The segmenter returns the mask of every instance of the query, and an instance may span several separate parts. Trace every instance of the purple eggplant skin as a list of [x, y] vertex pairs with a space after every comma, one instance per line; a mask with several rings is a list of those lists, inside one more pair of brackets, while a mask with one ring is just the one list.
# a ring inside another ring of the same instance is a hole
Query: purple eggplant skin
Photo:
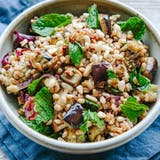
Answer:
[[105, 15], [107, 16], [104, 16], [104, 19], [106, 23], [106, 25], [108, 28], [108, 35], [111, 36], [112, 29], [111, 24], [110, 18], [109, 15]]
[[99, 17], [100, 25], [102, 30], [104, 34], [109, 34], [107, 35], [111, 36], [112, 30], [111, 24], [110, 17], [109, 15], [100, 14]]
[[92, 74], [95, 85], [97, 88], [103, 88], [106, 83], [107, 78], [107, 74], [106, 71], [109, 64], [110, 66], [110, 63], [108, 62], [104, 62], [99, 64], [93, 65], [92, 66]]
[[83, 120], [83, 115], [82, 117], [83, 109], [83, 108], [81, 104], [77, 103], [74, 104], [74, 105], [70, 107], [70, 108], [64, 116], [63, 119], [67, 122], [73, 127], [75, 128], [79, 128], [79, 127], [81, 124]]
[[158, 70], [158, 63], [156, 58], [152, 57], [144, 57], [140, 59], [138, 63], [138, 65], [141, 69], [142, 67], [142, 65], [144, 62], [146, 66], [144, 70], [142, 69], [142, 74], [146, 77], [151, 80], [151, 83], [153, 81], [157, 70]]

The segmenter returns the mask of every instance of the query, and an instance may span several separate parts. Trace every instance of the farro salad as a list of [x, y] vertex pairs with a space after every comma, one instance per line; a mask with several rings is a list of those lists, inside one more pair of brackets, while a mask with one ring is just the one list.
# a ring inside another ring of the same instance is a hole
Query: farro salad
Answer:
[[129, 130], [142, 120], [147, 114], [152, 103], [156, 101], [158, 93], [158, 86], [152, 83], [158, 66], [156, 58], [150, 56], [149, 49], [142, 40], [146, 27], [143, 21], [137, 17], [131, 17], [125, 21], [119, 21], [120, 15], [111, 15], [99, 13], [96, 4], [94, 4], [88, 8], [88, 13], [84, 13], [78, 17], [69, 13], [65, 14], [52, 13], [31, 19], [31, 24], [28, 35], [13, 31], [14, 49], [3, 57], [0, 72], [0, 83], [5, 86], [8, 93], [16, 95], [18, 100], [19, 108], [18, 112], [20, 119], [30, 127], [44, 135], [63, 141], [77, 143], [92, 142], [104, 140], [121, 134]]

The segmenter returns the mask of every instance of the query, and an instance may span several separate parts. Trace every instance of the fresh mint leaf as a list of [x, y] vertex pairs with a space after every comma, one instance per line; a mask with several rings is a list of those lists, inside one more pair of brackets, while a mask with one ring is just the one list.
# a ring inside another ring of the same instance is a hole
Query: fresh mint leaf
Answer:
[[137, 78], [137, 74], [138, 74], [136, 70], [136, 69], [130, 73], [129, 81], [132, 86], [132, 90], [136, 90], [137, 88], [137, 86], [134, 82], [134, 78]]
[[80, 127], [80, 128], [85, 134], [88, 130], [87, 121], [83, 123]]
[[110, 70], [106, 70], [107, 74], [107, 77], [110, 79], [117, 78], [116, 74], [112, 71]]
[[138, 74], [138, 77], [137, 77], [139, 85], [138, 89], [142, 91], [147, 90], [150, 88], [151, 84], [150, 80], [146, 77], [140, 74]]
[[37, 92], [35, 96], [36, 110], [38, 113], [38, 115], [36, 117], [36, 121], [40, 123], [42, 122], [46, 122], [52, 119], [53, 119], [54, 114], [53, 113], [53, 105], [52, 96], [48, 88], [44, 87], [38, 92]]
[[137, 122], [137, 118], [141, 116], [145, 111], [149, 109], [148, 106], [147, 106], [143, 104], [139, 104], [141, 103], [137, 102], [136, 98], [132, 97], [129, 97], [124, 104], [120, 106], [122, 110], [122, 111], [127, 118], [128, 118], [133, 122]]
[[80, 64], [84, 54], [82, 49], [81, 45], [75, 42], [76, 43], [70, 43], [69, 41], [69, 53], [71, 60], [72, 63], [76, 66], [78, 66]]
[[52, 13], [51, 14], [47, 14], [39, 18], [36, 22], [32, 24], [32, 30], [36, 33], [42, 36], [48, 36], [53, 35], [55, 31], [55, 27], [60, 27], [65, 26], [71, 23], [72, 21], [71, 16], [62, 14]]
[[85, 99], [84, 105], [83, 103], [84, 108], [89, 109], [92, 111], [97, 111], [99, 107], [99, 105], [98, 104], [87, 99]]
[[[133, 91], [134, 90], [139, 89], [137, 90], [143, 91], [149, 89], [151, 84], [150, 80], [146, 77], [144, 76], [140, 73], [140, 69], [138, 68], [135, 69], [135, 70], [131, 72], [129, 80], [130, 84], [131, 83]], [[135, 78], [136, 78], [138, 83], [139, 84], [135, 84], [134, 79]]]
[[39, 78], [33, 81], [33, 82], [28, 85], [28, 91], [29, 95], [33, 96], [36, 92], [38, 88], [42, 78]]
[[96, 124], [97, 126], [101, 128], [104, 127], [104, 121], [99, 118], [97, 114], [97, 112], [92, 112], [89, 110], [85, 110], [83, 113], [83, 123], [80, 127], [80, 128], [83, 132], [87, 132], [88, 130], [88, 126], [87, 125], [88, 121], [92, 121], [91, 122]]
[[89, 15], [87, 19], [87, 24], [89, 28], [97, 29], [99, 26], [98, 11], [97, 6], [98, 5], [94, 4], [90, 7], [89, 7], [88, 11]]
[[121, 30], [125, 32], [126, 31], [132, 31], [132, 33], [133, 33], [136, 40], [141, 40], [145, 32], [146, 28], [145, 24], [143, 20], [137, 17], [132, 17], [127, 20], [128, 21], [122, 22], [117, 23], [120, 25], [121, 29]]
[[27, 125], [38, 132], [42, 134], [47, 135], [51, 134], [53, 130], [52, 128], [48, 126], [43, 123], [37, 123], [37, 121], [35, 120], [28, 120], [24, 117], [20, 116], [20, 119]]
[[105, 90], [109, 93], [113, 94], [114, 95], [121, 95], [123, 93], [118, 89], [114, 88], [114, 87], [109, 85], [108, 83], [105, 87]]

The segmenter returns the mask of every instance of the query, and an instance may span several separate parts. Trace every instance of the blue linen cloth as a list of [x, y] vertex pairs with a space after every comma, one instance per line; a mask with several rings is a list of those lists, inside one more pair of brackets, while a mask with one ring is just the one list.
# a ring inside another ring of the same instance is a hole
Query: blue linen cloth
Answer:
[[[133, 140], [126, 144], [122, 146], [112, 150], [105, 152], [96, 154], [88, 155], [76, 155], [66, 154], [54, 151], [37, 144], [27, 138], [14, 128], [0, 111], [0, 147], [8, 157], [11, 160], [95, 160], [150, 160], [160, 160], [160, 117], [158, 117], [156, 121], [142, 134]], [[13, 1], [7, 0], [0, 0], [0, 35], [6, 27], [17, 15], [30, 6], [43, 0], [11, 0]]]

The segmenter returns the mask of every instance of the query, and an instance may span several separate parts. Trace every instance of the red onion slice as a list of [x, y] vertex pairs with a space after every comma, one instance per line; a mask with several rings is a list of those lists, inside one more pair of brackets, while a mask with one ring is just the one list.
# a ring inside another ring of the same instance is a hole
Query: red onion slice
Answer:
[[8, 65], [9, 53], [8, 53], [6, 54], [5, 54], [1, 62], [2, 66], [5, 66], [7, 63]]
[[17, 51], [16, 49], [16, 54], [17, 56], [21, 56], [22, 54], [22, 52], [21, 51]]
[[36, 39], [36, 37], [34, 36], [24, 34], [17, 32], [19, 31], [14, 30], [13, 33], [17, 36], [14, 42], [14, 48], [17, 48], [19, 46], [20, 42], [24, 40], [25, 38], [28, 42], [32, 41], [35, 41]]
[[20, 91], [21, 90], [26, 89], [28, 86], [33, 80], [33, 78], [30, 79], [22, 83], [17, 84], [17, 85]]
[[34, 120], [37, 114], [37, 112], [35, 110], [35, 105], [34, 100], [31, 96], [30, 98], [29, 96], [28, 101], [26, 101], [25, 106], [25, 115], [26, 119], [30, 120]]
[[112, 99], [116, 100], [115, 101], [114, 103], [117, 108], [119, 106], [120, 96], [116, 96], [112, 95], [111, 96], [106, 98], [106, 100], [107, 102], [111, 100]]

